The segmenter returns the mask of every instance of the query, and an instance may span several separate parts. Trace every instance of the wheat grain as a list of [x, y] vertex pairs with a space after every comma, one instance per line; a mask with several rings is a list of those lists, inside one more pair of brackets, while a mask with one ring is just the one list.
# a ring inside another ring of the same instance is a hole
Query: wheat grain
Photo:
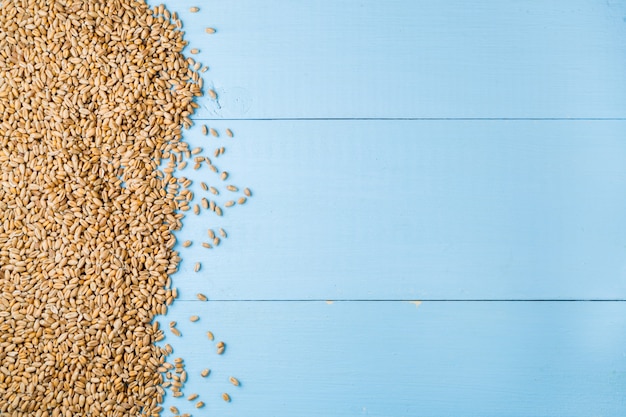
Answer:
[[[0, 415], [44, 417], [91, 416], [153, 416], [161, 413], [165, 386], [181, 397], [181, 383], [187, 380], [183, 369], [177, 382], [164, 359], [174, 351], [168, 343], [162, 348], [153, 343], [166, 337], [153, 318], [164, 313], [179, 293], [169, 280], [181, 262], [173, 232], [181, 229], [183, 216], [192, 203], [191, 180], [176, 176], [194, 153], [182, 139], [182, 129], [189, 129], [204, 83], [198, 72], [208, 68], [181, 53], [186, 46], [179, 17], [161, 5], [151, 9], [141, 0], [110, 0], [68, 1], [27, 0], [2, 2], [0, 14], [0, 215], [0, 371]], [[181, 336], [175, 324], [169, 327], [171, 334]], [[202, 134], [219, 136], [203, 125]], [[176, 361], [176, 372], [182, 369], [182, 361]], [[192, 241], [184, 241], [181, 247], [190, 247]], [[195, 170], [203, 160], [195, 159]]]

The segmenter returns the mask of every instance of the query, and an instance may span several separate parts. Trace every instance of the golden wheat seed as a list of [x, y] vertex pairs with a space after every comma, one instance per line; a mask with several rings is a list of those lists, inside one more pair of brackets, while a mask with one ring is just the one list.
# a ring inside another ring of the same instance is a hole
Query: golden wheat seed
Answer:
[[212, 229], [208, 229], [207, 234], [208, 232], [208, 236], [212, 239], [216, 238], [215, 237], [215, 234], [213, 230]]
[[199, 409], [199, 408], [203, 408], [205, 405], [205, 403], [201, 401], [200, 401], [196, 403], [195, 407]]
[[214, 211], [215, 211], [216, 205], [216, 204], [213, 200], [209, 201], [209, 210]]
[[200, 183], [202, 188], [204, 189], [202, 190], [208, 191], [208, 185], [204, 182], [202, 182]]
[[199, 11], [199, 8], [194, 6], [195, 7], [192, 7], [188, 10], [192, 13], [195, 13]]
[[188, 401], [192, 401], [198, 398], [198, 394], [194, 393], [189, 395], [188, 394], [187, 399]]
[[201, 204], [204, 209], [208, 209], [209, 207], [209, 203], [207, 199], [206, 198], [202, 198], [201, 200]]
[[200, 301], [206, 301], [209, 299], [206, 297], [207, 296], [201, 293], [199, 293], [198, 292], [197, 297]]
[[174, 398], [175, 397], [182, 397], [184, 395], [183, 392], [177, 391], [172, 394]]
[[172, 406], [168, 409], [174, 414], [179, 414], [179, 409], [174, 406]]
[[218, 171], [217, 167], [213, 165], [209, 165], [211, 166], [209, 168], [215, 173], [219, 172]]
[[212, 341], [214, 340], [214, 336], [212, 332], [210, 331], [208, 331], [207, 334], [208, 339]]
[[220, 176], [221, 180], [225, 181], [228, 177], [229, 176], [228, 172], [224, 171], [225, 172], [222, 172]]
[[224, 204], [225, 207], [231, 207], [235, 205], [235, 201], [231, 200], [230, 200], [225, 203]]
[[187, 165], [187, 163], [188, 162], [184, 161], [180, 163], [179, 162], [177, 169], [180, 170], [184, 169]]
[[216, 129], [212, 128], [209, 129], [211, 135], [214, 137], [219, 137], [219, 135]]
[[235, 386], [239, 386], [240, 384], [239, 380], [236, 378], [232, 376], [229, 379], [230, 382]]
[[194, 267], [194, 272], [198, 272], [201, 268], [201, 263], [199, 262], [197, 262]]
[[249, 188], [245, 188], [243, 192], [244, 192], [244, 193], [247, 197], [251, 197], [251, 192]]
[[215, 207], [215, 212], [218, 216], [222, 216], [223, 214], [222, 209], [218, 206]]
[[203, 242], [202, 245], [204, 248], [211, 249], [212, 247], [209, 243], [205, 242]]
[[243, 204], [247, 201], [246, 198], [247, 197], [240, 197], [238, 200], [238, 204], [242, 205]]
[[204, 123], [202, 126], [202, 132], [204, 136], [205, 134], [205, 137], [208, 133], [208, 128]]
[[207, 377], [209, 375], [210, 371], [208, 368], [207, 369], [203, 369], [201, 372], [201, 376], [203, 377]]
[[228, 136], [232, 138], [234, 135], [231, 129], [227, 128], [229, 129], [225, 129], [227, 130], [225, 131], [227, 135]]
[[236, 186], [232, 185], [227, 185], [227, 187], [226, 187], [229, 191], [236, 192], [238, 191], [238, 188]]
[[198, 204], [196, 204], [193, 206], [193, 210], [194, 214], [198, 215], [200, 212], [200, 208]]
[[183, 247], [187, 247], [191, 246], [192, 242], [193, 241], [187, 240], [183, 242], [182, 245]]
[[182, 335], [180, 331], [176, 328], [175, 327], [171, 327], [170, 329], [171, 333], [172, 333], [176, 336], [180, 337]]
[[220, 155], [220, 149], [218, 148], [216, 148], [214, 152], [214, 156], [217, 157]]
[[214, 246], [218, 246], [220, 243], [220, 239], [219, 237], [215, 237], [213, 240], [213, 242]]
[[211, 99], [215, 100], [216, 98], [217, 100], [217, 94], [215, 90], [211, 89], [210, 90], [209, 88], [208, 93]]
[[191, 151], [191, 155], [196, 155], [202, 152], [202, 148], [201, 147], [197, 147], [195, 148]]
[[219, 234], [224, 238], [228, 237], [227, 236], [227, 234], [225, 230], [221, 228], [219, 230]]
[[205, 73], [209, 68], [206, 66], [204, 66], [200, 71], [201, 73]]
[[200, 52], [199, 49], [195, 48], [192, 48], [190, 51], [191, 54], [198, 54]]
[[218, 190], [216, 188], [211, 186], [210, 188], [209, 186], [209, 190], [212, 194], [217, 195], [219, 194]]
[[222, 395], [222, 399], [227, 402], [230, 402], [231, 400], [230, 396], [228, 395], [230, 394], [224, 393]]
[[195, 315], [193, 315], [190, 317], [190, 321], [193, 322], [197, 322], [199, 320], [199, 316]]
[[205, 32], [209, 34], [213, 34], [216, 33], [216, 29], [208, 27], [205, 30]]

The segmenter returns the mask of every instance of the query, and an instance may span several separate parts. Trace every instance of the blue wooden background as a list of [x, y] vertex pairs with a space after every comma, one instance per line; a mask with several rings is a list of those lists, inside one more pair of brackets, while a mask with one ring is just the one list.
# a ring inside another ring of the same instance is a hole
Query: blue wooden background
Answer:
[[[166, 335], [176, 357], [184, 357], [190, 374], [184, 393], [196, 392], [207, 405], [199, 411], [187, 400], [167, 396], [166, 403], [197, 416], [581, 416], [610, 417], [626, 414], [626, 0], [446, 0], [182, 1], [166, 3], [182, 17], [190, 48], [201, 49], [196, 58], [211, 68], [204, 75], [205, 85], [218, 91], [218, 101], [205, 96], [185, 140], [206, 150], [225, 145], [226, 153], [215, 162], [231, 173], [229, 183], [252, 188], [254, 195], [246, 205], [227, 210], [225, 216], [188, 214], [178, 240], [206, 240], [206, 229], [224, 227], [230, 236], [210, 252], [197, 244], [181, 250], [183, 262], [173, 281], [181, 294], [161, 323], [177, 320], [184, 337]], [[210, 172], [185, 169], [184, 175], [195, 180], [194, 191], [201, 197], [200, 181], [215, 181]], [[235, 137], [208, 138], [200, 134], [200, 124], [235, 132]], [[228, 346], [220, 357], [205, 333], [210, 330]], [[242, 380], [239, 388], [227, 383], [231, 374]], [[204, 304], [194, 297], [200, 291], [211, 299]], [[198, 373], [207, 366], [213, 372], [204, 380]], [[220, 400], [222, 391], [231, 394], [231, 404]], [[218, 29], [214, 36], [204, 33], [207, 26]], [[200, 322], [188, 322], [191, 314], [201, 315]], [[201, 272], [192, 272], [196, 261], [203, 263]]]

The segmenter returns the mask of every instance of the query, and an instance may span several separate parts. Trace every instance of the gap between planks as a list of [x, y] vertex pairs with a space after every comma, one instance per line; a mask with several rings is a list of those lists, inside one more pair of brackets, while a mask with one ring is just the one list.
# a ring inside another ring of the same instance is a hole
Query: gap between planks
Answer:
[[[562, 302], [566, 303], [577, 302], [626, 302], [626, 299], [209, 299], [210, 302], [413, 302], [417, 301], [424, 302], [509, 302]], [[195, 299], [178, 299], [177, 302], [203, 302], [203, 301]]]
[[550, 117], [542, 118], [535, 117], [523, 118], [474, 118], [452, 117], [448, 118], [442, 117], [369, 117], [343, 117], [332, 118], [324, 117], [314, 118], [297, 117], [295, 118], [190, 118], [194, 121], [279, 121], [624, 121], [626, 118], [597, 118], [599, 117], [579, 118]]

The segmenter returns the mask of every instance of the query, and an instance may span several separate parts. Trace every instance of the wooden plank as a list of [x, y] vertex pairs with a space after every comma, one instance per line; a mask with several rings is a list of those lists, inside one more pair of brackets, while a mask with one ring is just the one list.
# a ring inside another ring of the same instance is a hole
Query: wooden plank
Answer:
[[[469, 3], [464, 0], [429, 1], [423, 0], [320, 0], [315, 2], [286, 0], [260, 1], [256, 0], [216, 1], [204, 4], [191, 0], [166, 2], [182, 16], [190, 47], [202, 50], [196, 57], [212, 68], [205, 75], [206, 84], [216, 89], [220, 96], [218, 102], [204, 101], [197, 117], [220, 118], [434, 117], [439, 118], [540, 118], [623, 117], [626, 106], [626, 27], [623, 20], [626, 10], [625, 2], [588, 0], [480, 0]], [[187, 12], [190, 5], [201, 5], [202, 11], [194, 14]], [[204, 30], [208, 25], [217, 28], [217, 34], [207, 35]]]
[[[337, 302], [329, 306], [323, 302], [176, 302], [166, 320], [177, 320], [184, 336], [180, 339], [169, 335], [165, 340], [174, 347], [174, 357], [183, 357], [190, 377], [183, 390], [187, 394], [198, 393], [207, 406], [199, 412], [186, 400], [167, 397], [166, 407], [172, 404], [195, 415], [298, 417], [303, 416], [490, 416], [497, 417], [520, 416], [614, 417], [626, 415], [624, 393], [626, 386], [626, 302], [425, 302], [418, 306], [405, 302]], [[204, 334], [210, 328], [227, 346], [225, 354], [219, 357]], [[242, 384], [238, 389], [227, 382], [230, 375], [238, 377]], [[205, 366], [212, 369], [211, 375], [205, 380], [198, 375]], [[219, 399], [222, 392], [228, 392], [232, 398], [230, 405]], [[201, 314], [201, 320], [191, 324], [186, 318], [191, 314]]]
[[[210, 213], [187, 216], [178, 241], [190, 239], [197, 244], [182, 251], [183, 262], [177, 280], [184, 297], [191, 298], [199, 287], [215, 299], [609, 299], [626, 298], [626, 140], [626, 121], [237, 121], [211, 124], [221, 132], [231, 126], [236, 138], [200, 136], [198, 125], [186, 134], [192, 146], [202, 145], [209, 154], [215, 146], [226, 146], [226, 153], [213, 161], [219, 168], [230, 171], [229, 183], [251, 187], [255, 195], [245, 205], [227, 209], [221, 218]], [[199, 180], [224, 185], [207, 167], [194, 172], [189, 166], [182, 173], [195, 181], [196, 200], [212, 195], [199, 189]], [[217, 248], [209, 251], [200, 246], [210, 228], [224, 227], [231, 235]], [[215, 198], [220, 204], [237, 194], [227, 192]], [[197, 260], [207, 267], [195, 275], [191, 270]]]

